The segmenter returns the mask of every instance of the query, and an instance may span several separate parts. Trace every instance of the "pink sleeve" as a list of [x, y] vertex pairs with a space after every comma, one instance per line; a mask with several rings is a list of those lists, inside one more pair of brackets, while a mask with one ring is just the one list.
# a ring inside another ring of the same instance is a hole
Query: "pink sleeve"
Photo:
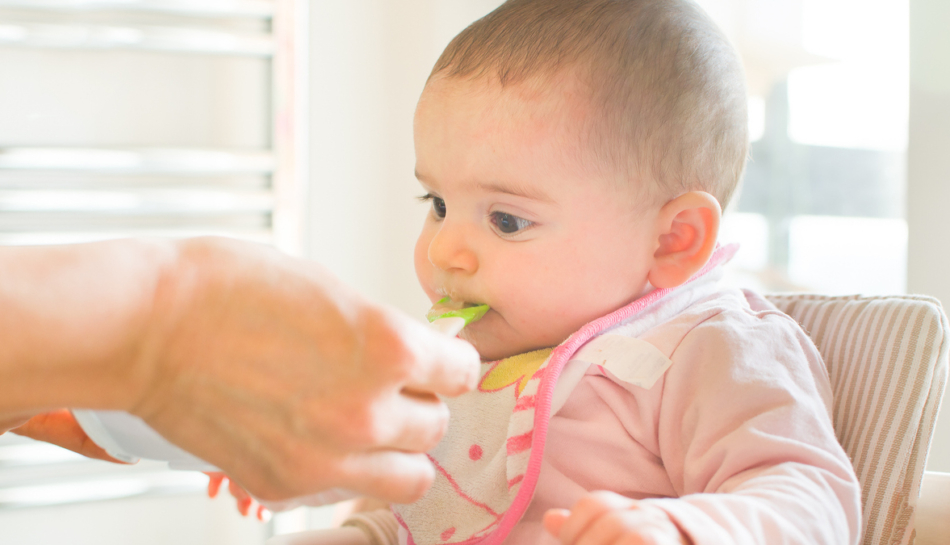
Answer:
[[826, 372], [811, 341], [790, 319], [779, 313], [726, 312], [697, 325], [671, 354], [674, 363], [665, 377], [657, 426], [657, 439], [662, 459], [679, 498], [646, 500], [665, 510], [697, 545], [782, 543], [808, 545], [857, 543], [860, 537], [860, 488], [847, 456], [836, 441], [828, 410], [831, 398]]

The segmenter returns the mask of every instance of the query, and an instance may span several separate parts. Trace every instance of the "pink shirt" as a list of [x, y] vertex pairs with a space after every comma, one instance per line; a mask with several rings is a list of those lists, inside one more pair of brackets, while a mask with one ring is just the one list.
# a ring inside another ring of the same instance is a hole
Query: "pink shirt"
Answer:
[[569, 508], [588, 491], [609, 490], [634, 498], [644, 498], [665, 510], [696, 544], [854, 544], [860, 539], [860, 488], [848, 458], [836, 440], [830, 419], [831, 391], [826, 372], [816, 348], [797, 324], [758, 296], [738, 291], [719, 291], [709, 282], [703, 282], [674, 297], [667, 297], [637, 319], [617, 327], [647, 327], [638, 337], [655, 346], [674, 363], [649, 390], [619, 380], [598, 366], [590, 366], [558, 412], [551, 418], [540, 474], [532, 503], [504, 543], [509, 544], [557, 543], [541, 527], [542, 514], [551, 507]]

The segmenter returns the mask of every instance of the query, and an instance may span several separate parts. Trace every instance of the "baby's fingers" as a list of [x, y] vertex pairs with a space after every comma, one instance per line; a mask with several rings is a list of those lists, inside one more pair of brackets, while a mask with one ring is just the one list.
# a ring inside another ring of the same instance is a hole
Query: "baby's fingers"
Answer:
[[655, 533], [647, 521], [642, 520], [636, 508], [631, 509], [611, 511], [598, 518], [577, 541], [577, 545], [678, 545], [678, 541], [670, 541], [663, 536]]
[[[635, 501], [613, 493], [600, 491], [588, 494], [579, 500], [572, 509], [569, 516], [561, 523], [559, 532], [556, 536], [563, 545], [579, 545], [593, 542], [587, 540], [581, 541], [584, 536], [601, 517], [610, 512], [628, 509], [637, 503]], [[555, 518], [551, 524], [557, 524], [556, 515], [551, 515]]]
[[682, 545], [690, 543], [679, 529], [662, 510], [644, 504], [640, 504], [624, 510], [611, 511], [598, 519], [579, 541], [577, 545], [605, 544], [620, 545]]
[[548, 533], [555, 537], [559, 536], [561, 529], [564, 523], [570, 515], [570, 511], [563, 509], [549, 509], [544, 516], [543, 523], [545, 528]]

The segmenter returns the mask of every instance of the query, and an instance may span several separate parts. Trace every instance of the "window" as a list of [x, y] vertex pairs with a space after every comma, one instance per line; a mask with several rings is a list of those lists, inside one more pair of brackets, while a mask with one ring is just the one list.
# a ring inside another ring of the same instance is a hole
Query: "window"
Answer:
[[751, 156], [740, 197], [724, 219], [723, 240], [740, 242], [743, 247], [733, 267], [741, 282], [769, 291], [801, 290], [833, 294], [856, 293], [872, 294], [901, 293], [906, 290], [907, 229], [904, 213], [908, 102], [908, 0], [794, 0], [779, 2], [706, 1], [701, 3], [718, 19], [739, 49], [746, 65], [750, 88]]

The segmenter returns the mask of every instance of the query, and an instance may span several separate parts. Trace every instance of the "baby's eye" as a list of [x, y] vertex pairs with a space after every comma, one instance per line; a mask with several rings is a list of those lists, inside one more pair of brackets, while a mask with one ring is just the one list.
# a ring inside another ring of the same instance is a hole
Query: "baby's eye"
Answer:
[[446, 214], [446, 206], [445, 202], [442, 198], [436, 197], [432, 197], [432, 207], [435, 214], [438, 218], [445, 218]]
[[431, 201], [433, 213], [440, 219], [444, 219], [446, 215], [446, 205], [444, 199], [435, 196], [431, 194], [427, 194], [419, 198], [420, 200], [427, 201]]
[[492, 223], [498, 231], [504, 234], [513, 234], [523, 230], [533, 225], [533, 222], [504, 212], [493, 212], [490, 216]]

